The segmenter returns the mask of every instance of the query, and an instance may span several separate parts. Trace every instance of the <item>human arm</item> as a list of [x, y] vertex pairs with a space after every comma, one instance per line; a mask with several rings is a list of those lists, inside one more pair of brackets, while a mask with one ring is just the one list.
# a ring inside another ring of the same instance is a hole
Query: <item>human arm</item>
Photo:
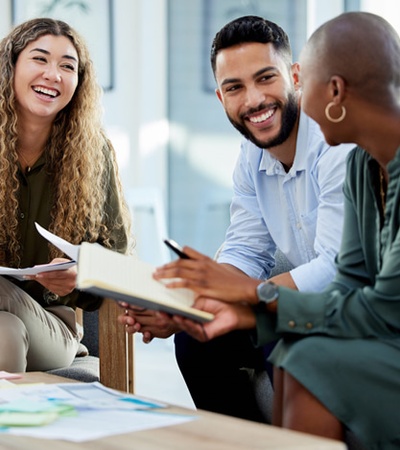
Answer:
[[138, 332], [142, 333], [142, 339], [144, 343], [150, 343], [155, 338], [159, 338], [164, 339], [169, 337], [180, 330], [169, 314], [158, 311], [138, 308], [133, 305], [123, 302], [118, 302], [123, 311], [118, 317], [118, 322], [125, 326], [126, 332], [132, 334]]
[[277, 247], [290, 262], [292, 269], [273, 281], [279, 284], [305, 291], [321, 291], [332, 281], [335, 271], [334, 259], [339, 249], [342, 229], [343, 213], [343, 199], [342, 188], [345, 172], [345, 161], [352, 144], [329, 148], [316, 124], [302, 114], [296, 151], [296, 157], [292, 173], [285, 175], [279, 164], [266, 150], [262, 151], [244, 142], [234, 173], [234, 195], [231, 207], [231, 224], [226, 235], [226, 239], [218, 257], [219, 262], [228, 263], [239, 268], [253, 278], [268, 279], [275, 264], [274, 256]]
[[316, 148], [313, 160], [309, 162], [307, 172], [301, 175], [305, 178], [297, 188], [307, 193], [299, 198], [299, 225], [299, 235], [304, 237], [304, 241], [299, 240], [298, 247], [303, 253], [303, 261], [294, 264], [295, 266], [290, 272], [295, 284], [300, 291], [313, 292], [320, 292], [332, 281], [336, 273], [335, 258], [339, 251], [343, 226], [343, 185], [346, 168], [346, 160], [349, 152], [353, 147], [352, 143], [335, 147], [329, 147], [321, 138], [319, 132], [314, 135], [312, 126], [307, 132], [311, 135], [307, 142], [311, 151]]
[[[217, 252], [216, 259], [219, 263], [227, 264], [238, 269], [252, 278], [264, 279], [268, 278], [275, 263], [274, 258], [276, 247], [265, 221], [260, 206], [260, 201], [257, 183], [259, 168], [264, 156], [264, 152], [245, 139], [241, 144], [240, 151], [233, 174], [233, 196], [230, 208], [230, 224], [227, 230], [224, 243]], [[268, 199], [275, 187], [270, 185], [262, 187], [265, 192], [263, 202], [269, 203]]]
[[[179, 331], [181, 331], [177, 324], [170, 315], [157, 311], [138, 308], [125, 302], [120, 302], [119, 304], [123, 310], [119, 316], [118, 321], [125, 326], [128, 333], [133, 333], [140, 332], [143, 336], [143, 342], [148, 343], [154, 338], [166, 338]], [[229, 265], [224, 265], [226, 269], [238, 274], [245, 275], [238, 269]]]
[[157, 268], [153, 275], [155, 279], [159, 280], [166, 279], [175, 279], [168, 282], [167, 286], [171, 288], [185, 288], [192, 289], [198, 296], [211, 298], [229, 302], [240, 302], [245, 301], [251, 303], [256, 303], [256, 288], [261, 281], [250, 277], [237, 269], [227, 265], [219, 263], [205, 255], [185, 245], [184, 250], [190, 259], [178, 259], [161, 267]]
[[252, 309], [249, 305], [237, 303], [235, 304], [229, 304], [217, 300], [202, 298], [196, 301], [194, 307], [201, 310], [207, 311], [214, 314], [214, 319], [210, 322], [202, 324], [180, 316], [173, 316], [174, 322], [178, 325], [179, 329], [186, 332], [196, 339], [202, 342], [208, 341], [234, 330], [249, 330], [255, 327], [255, 315]]
[[[289, 290], [279, 289], [278, 311], [276, 331], [281, 334], [323, 334], [333, 336], [351, 338], [383, 337], [390, 338], [398, 336], [400, 325], [400, 234], [398, 229], [399, 217], [400, 194], [396, 190], [398, 176], [389, 182], [387, 208], [390, 218], [380, 232], [376, 203], [368, 172], [369, 162], [364, 160], [363, 151], [359, 150], [350, 160], [350, 174], [347, 178], [345, 186], [345, 219], [342, 245], [337, 261], [338, 273], [333, 283], [322, 294], [295, 293]], [[264, 335], [265, 329], [260, 321], [257, 325], [258, 343], [262, 344], [269, 338]], [[261, 314], [256, 322], [262, 319]]]
[[[74, 266], [64, 270], [50, 271], [38, 273], [38, 274], [30, 276], [26, 276], [25, 279], [30, 280], [34, 280], [41, 284], [45, 288], [56, 295], [61, 297], [70, 294], [76, 287], [77, 268]], [[71, 261], [70, 260], [63, 258], [55, 258], [49, 264], [58, 264], [63, 263]]]

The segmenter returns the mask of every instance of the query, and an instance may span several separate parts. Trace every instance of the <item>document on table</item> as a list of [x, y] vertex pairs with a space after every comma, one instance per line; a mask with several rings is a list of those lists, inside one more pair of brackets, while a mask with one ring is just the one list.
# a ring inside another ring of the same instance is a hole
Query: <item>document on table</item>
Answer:
[[[64, 383], [56, 384], [14, 385], [11, 389], [4, 388], [0, 390], [0, 424], [3, 412], [5, 414], [4, 421], [0, 433], [48, 439], [61, 439], [77, 442], [97, 439], [108, 436], [174, 425], [197, 419], [192, 415], [170, 414], [164, 410], [160, 411], [153, 409], [166, 408], [165, 404], [107, 388], [100, 383]], [[47, 418], [50, 413], [57, 413], [56, 407], [60, 410], [57, 417], [49, 417], [50, 423], [38, 424], [38, 415], [42, 414], [43, 419]], [[14, 426], [7, 426], [11, 413]], [[22, 420], [18, 424], [18, 416]]]

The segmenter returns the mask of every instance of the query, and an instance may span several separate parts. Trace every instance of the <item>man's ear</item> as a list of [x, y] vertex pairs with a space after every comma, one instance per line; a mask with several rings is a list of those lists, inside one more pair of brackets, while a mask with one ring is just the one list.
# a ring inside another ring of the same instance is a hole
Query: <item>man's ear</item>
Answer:
[[223, 99], [220, 91], [217, 87], [217, 89], [215, 89], [215, 94], [216, 92], [217, 97], [222, 104], [223, 106]]
[[294, 86], [297, 92], [301, 87], [300, 80], [300, 75], [299, 77], [300, 71], [300, 67], [299, 63], [293, 63], [291, 67], [291, 73], [293, 81]]

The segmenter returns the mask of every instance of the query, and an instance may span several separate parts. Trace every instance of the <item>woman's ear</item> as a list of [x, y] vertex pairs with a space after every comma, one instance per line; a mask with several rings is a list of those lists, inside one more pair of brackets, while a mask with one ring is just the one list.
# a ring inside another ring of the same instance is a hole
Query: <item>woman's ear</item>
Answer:
[[332, 101], [338, 104], [344, 101], [344, 99], [346, 95], [346, 85], [344, 79], [340, 76], [336, 75], [331, 77], [329, 84], [329, 93], [332, 99]]

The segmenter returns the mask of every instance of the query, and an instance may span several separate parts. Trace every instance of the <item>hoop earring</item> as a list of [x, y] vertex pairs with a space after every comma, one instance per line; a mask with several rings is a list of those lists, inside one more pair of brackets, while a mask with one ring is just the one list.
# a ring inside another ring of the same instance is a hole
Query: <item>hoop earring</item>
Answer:
[[344, 106], [341, 106], [342, 110], [341, 116], [337, 118], [333, 118], [330, 114], [330, 110], [335, 104], [334, 102], [330, 102], [326, 107], [325, 112], [326, 117], [330, 122], [337, 123], [343, 121], [346, 115], [346, 110]]

